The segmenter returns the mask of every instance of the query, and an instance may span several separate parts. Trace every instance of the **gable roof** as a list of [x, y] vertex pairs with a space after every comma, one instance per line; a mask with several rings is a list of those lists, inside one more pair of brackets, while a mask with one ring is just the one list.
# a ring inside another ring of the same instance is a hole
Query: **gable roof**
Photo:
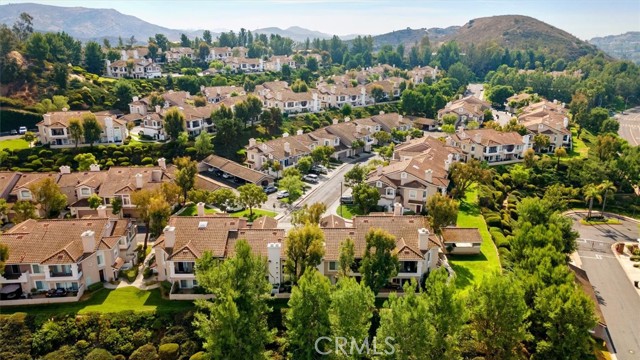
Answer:
[[274, 178], [267, 174], [254, 170], [230, 160], [216, 155], [210, 155], [202, 161], [206, 165], [214, 167], [226, 173], [253, 183], [258, 184], [264, 180], [270, 180]]

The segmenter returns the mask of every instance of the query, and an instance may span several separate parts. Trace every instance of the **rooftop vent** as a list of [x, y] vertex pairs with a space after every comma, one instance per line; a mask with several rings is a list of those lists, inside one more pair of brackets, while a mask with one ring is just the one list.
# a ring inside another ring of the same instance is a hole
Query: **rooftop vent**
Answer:
[[200, 221], [198, 225], [198, 229], [205, 229], [207, 227], [208, 223], [207, 221]]

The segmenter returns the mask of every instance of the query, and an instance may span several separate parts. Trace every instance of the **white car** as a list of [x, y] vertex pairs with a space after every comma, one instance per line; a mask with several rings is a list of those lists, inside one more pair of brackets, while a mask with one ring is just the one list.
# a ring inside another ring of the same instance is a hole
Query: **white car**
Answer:
[[289, 197], [289, 192], [285, 190], [281, 191], [280, 190], [277, 194], [277, 199], [280, 199]]
[[227, 179], [232, 177], [232, 175], [225, 173], [223, 173], [222, 176], [223, 178]]
[[25, 134], [27, 132], [27, 128], [25, 126], [21, 126], [20, 128], [19, 126], [19, 134]]

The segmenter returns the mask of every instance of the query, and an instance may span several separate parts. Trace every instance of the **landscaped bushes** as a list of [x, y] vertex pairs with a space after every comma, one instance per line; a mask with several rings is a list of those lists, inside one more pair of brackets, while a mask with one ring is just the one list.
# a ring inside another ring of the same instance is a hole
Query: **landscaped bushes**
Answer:
[[158, 353], [160, 360], [177, 360], [180, 353], [180, 347], [178, 344], [174, 343], [167, 343], [159, 346]]

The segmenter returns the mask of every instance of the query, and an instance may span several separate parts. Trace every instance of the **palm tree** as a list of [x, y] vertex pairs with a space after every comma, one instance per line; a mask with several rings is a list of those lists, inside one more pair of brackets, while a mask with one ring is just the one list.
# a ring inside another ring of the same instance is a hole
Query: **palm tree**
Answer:
[[602, 212], [604, 216], [604, 212], [606, 203], [606, 199], [609, 191], [615, 192], [617, 189], [612, 182], [608, 180], [604, 180], [598, 187], [600, 190], [604, 192], [602, 211]]
[[598, 187], [593, 184], [588, 184], [590, 185], [586, 185], [583, 189], [583, 192], [585, 197], [585, 201], [589, 201], [589, 207], [588, 212], [587, 219], [591, 218], [591, 216], [593, 205], [593, 200], [595, 199], [599, 202], [603, 201], [602, 200], [601, 191]]

